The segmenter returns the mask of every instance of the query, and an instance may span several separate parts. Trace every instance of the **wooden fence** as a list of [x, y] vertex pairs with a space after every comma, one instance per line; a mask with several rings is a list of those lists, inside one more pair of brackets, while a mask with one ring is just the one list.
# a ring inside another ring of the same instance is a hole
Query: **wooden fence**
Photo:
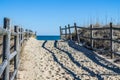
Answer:
[[[12, 80], [16, 79], [19, 66], [20, 60], [20, 54], [21, 48], [23, 45], [25, 40], [28, 40], [30, 36], [31, 38], [31, 36], [35, 34], [30, 30], [26, 30], [28, 29], [24, 30], [24, 29], [17, 26], [18, 25], [14, 26], [14, 29], [11, 29], [10, 23], [10, 19], [6, 18], [4, 18], [4, 21], [3, 28], [0, 28], [0, 36], [3, 36], [3, 41], [2, 45], [3, 43], [2, 58], [2, 63], [0, 65], [0, 76], [2, 79], [3, 80]], [[15, 50], [11, 53], [10, 51], [11, 47], [10, 45], [11, 37], [12, 36], [14, 37], [13, 41], [14, 39], [14, 45], [12, 46], [14, 49]], [[14, 63], [14, 72], [13, 70], [12, 74], [11, 76], [10, 69], [10, 62], [13, 61]]]
[[[119, 53], [115, 52], [114, 51], [114, 43], [117, 42], [115, 43], [120, 43], [120, 41], [115, 39], [114, 40], [113, 34], [113, 30], [115, 30], [116, 32], [116, 30], [120, 31], [120, 27], [113, 27], [112, 23], [110, 23], [108, 27], [100, 27], [94, 28], [92, 24], [88, 27], [81, 27], [76, 25], [76, 23], [74, 23], [74, 26], [70, 26], [69, 23], [67, 28], [65, 25], [65, 28], [61, 28], [61, 25], [60, 28], [60, 35], [61, 39], [69, 40], [73, 40], [72, 37], [71, 29], [73, 28], [75, 32], [73, 33], [75, 33], [75, 37], [76, 37], [78, 43], [82, 42], [80, 41], [80, 37], [81, 38], [89, 39], [90, 41], [90, 46], [87, 46], [90, 48], [94, 50], [100, 50], [100, 49], [93, 48], [95, 47], [94, 46], [93, 40], [108, 40], [110, 43], [110, 47], [108, 48], [110, 48], [109, 52], [111, 53], [111, 58], [114, 58], [114, 54], [120, 55]], [[95, 30], [109, 30], [110, 31], [109, 36], [109, 38], [95, 38], [93, 35], [93, 31]], [[82, 37], [80, 33], [78, 33], [78, 29], [87, 30], [90, 32], [90, 36], [89, 37], [83, 36]], [[66, 33], [63, 33], [63, 29], [65, 32]], [[103, 51], [104, 51], [106, 50], [101, 50]], [[62, 37], [63, 36], [65, 37]]]

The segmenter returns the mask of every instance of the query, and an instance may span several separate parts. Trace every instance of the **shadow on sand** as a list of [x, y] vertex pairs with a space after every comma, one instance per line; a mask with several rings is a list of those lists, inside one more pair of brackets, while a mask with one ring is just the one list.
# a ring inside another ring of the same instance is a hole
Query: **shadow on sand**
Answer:
[[[100, 57], [93, 52], [93, 51], [78, 45], [71, 41], [68, 41], [68, 45], [72, 48], [73, 48], [78, 51], [82, 52], [82, 54], [83, 54], [90, 59], [95, 63], [100, 66], [112, 71], [115, 72], [115, 73], [110, 73], [100, 74], [96, 74], [96, 73], [92, 71], [88, 68], [82, 65], [77, 61], [75, 59], [70, 52], [60, 48], [57, 46], [58, 41], [55, 41], [54, 43], [54, 47], [59, 50], [66, 54], [67, 54], [67, 55], [72, 62], [77, 66], [82, 68], [82, 69], [86, 71], [91, 75], [89, 76], [96, 77], [99, 79], [97, 80], [102, 80], [104, 79], [100, 76], [104, 75], [102, 76], [109, 75], [107, 76], [113, 75], [117, 75], [115, 74], [116, 72], [118, 76], [119, 74], [120, 76], [120, 68], [109, 62], [103, 58]], [[42, 45], [42, 47], [46, 50], [50, 52], [55, 62], [59, 64], [64, 70], [72, 76], [73, 76], [75, 80], [82, 80], [78, 77], [77, 76], [72, 70], [71, 70], [66, 67], [59, 61], [54, 52], [53, 52], [47, 48], [46, 49], [45, 45], [47, 42], [46, 40]], [[80, 74], [83, 75], [89, 75], [87, 74]]]
[[78, 77], [77, 76], [73, 71], [72, 71], [67, 68], [60, 62], [59, 61], [55, 55], [55, 53], [46, 48], [45, 45], [47, 42], [46, 40], [42, 45], [42, 47], [46, 50], [50, 52], [55, 62], [59, 64], [64, 70], [72, 76], [73, 76], [75, 80], [82, 80]]
[[[100, 57], [91, 50], [88, 49], [84, 47], [78, 45], [71, 41], [68, 41], [68, 45], [73, 48], [77, 50], [78, 51], [82, 52], [85, 56], [92, 60], [92, 61], [98, 65], [102, 66], [103, 67], [116, 73], [118, 74], [116, 75], [120, 75], [120, 68], [117, 66], [108, 61], [101, 57]], [[100, 75], [105, 75], [103, 74], [102, 74]], [[109, 75], [109, 74], [108, 73], [108, 75]]]
[[[82, 65], [77, 61], [75, 59], [71, 54], [70, 52], [69, 54], [69, 52], [59, 48], [58, 46], [57, 48], [57, 42], [59, 41], [55, 41], [54, 43], [54, 47], [68, 55], [68, 56], [73, 63], [77, 66], [82, 68], [82, 69], [86, 71], [91, 75], [89, 76], [95, 77], [95, 75], [98, 79], [99, 80], [103, 80], [103, 79], [100, 74], [96, 74], [88, 68]], [[83, 73], [82, 75], [84, 75]]]

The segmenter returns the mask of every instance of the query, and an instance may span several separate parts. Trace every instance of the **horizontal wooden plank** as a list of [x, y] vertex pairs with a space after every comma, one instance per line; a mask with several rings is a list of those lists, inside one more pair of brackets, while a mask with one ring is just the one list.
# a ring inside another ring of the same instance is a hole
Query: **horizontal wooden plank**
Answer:
[[70, 26], [70, 28], [75, 28], [75, 26]]
[[111, 40], [118, 43], [120, 43], [120, 41], [118, 40]]
[[92, 30], [103, 30], [110, 29], [110, 27], [100, 27], [96, 28], [92, 28]]
[[5, 69], [8, 63], [7, 60], [5, 60], [1, 63], [3, 64], [0, 64], [0, 77], [3, 73], [3, 72]]
[[12, 60], [15, 56], [17, 53], [17, 51], [14, 51], [14, 52], [10, 54], [9, 59], [10, 60]]
[[82, 36], [80, 36], [80, 37], [88, 39], [99, 40], [111, 40], [108, 38], [93, 38]]
[[11, 78], [9, 79], [11, 80], [15, 80], [15, 76], [17, 75], [17, 69], [15, 69]]
[[120, 28], [116, 27], [112, 27], [113, 30], [120, 30]]
[[90, 30], [90, 28], [84, 27], [80, 27], [78, 26], [77, 28], [88, 30]]
[[[110, 29], [110, 27], [99, 27], [95, 28], [92, 28], [92, 30], [103, 30]], [[91, 28], [89, 27], [83, 27], [77, 26], [77, 28], [86, 29], [87, 30], [91, 30]], [[116, 27], [112, 27], [113, 30], [120, 30], [120, 28]], [[74, 26], [70, 26], [70, 28], [74, 28]], [[65, 28], [61, 28], [61, 30], [65, 30]], [[68, 27], [67, 28], [68, 30]]]
[[61, 28], [61, 30], [65, 30], [65, 28]]
[[111, 40], [108, 38], [91, 38], [94, 40]]

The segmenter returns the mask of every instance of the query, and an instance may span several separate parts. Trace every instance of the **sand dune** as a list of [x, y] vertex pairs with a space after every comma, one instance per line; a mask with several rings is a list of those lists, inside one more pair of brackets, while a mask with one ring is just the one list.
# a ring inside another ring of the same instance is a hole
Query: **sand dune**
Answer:
[[[100, 60], [99, 57], [93, 56], [92, 54], [88, 54], [91, 53], [86, 49], [82, 47], [81, 46], [80, 51], [79, 51], [72, 47], [75, 45], [69, 46], [67, 42], [61, 41], [37, 41], [36, 39], [32, 38], [30, 38], [28, 42], [27, 42], [22, 54], [21, 55], [21, 60], [20, 67], [18, 73], [18, 80], [120, 80], [120, 68], [114, 67], [110, 64], [103, 61], [105, 60]], [[86, 52], [88, 53], [84, 53], [84, 51]], [[93, 59], [94, 58], [96, 59]], [[96, 61], [93, 61], [94, 60]]]

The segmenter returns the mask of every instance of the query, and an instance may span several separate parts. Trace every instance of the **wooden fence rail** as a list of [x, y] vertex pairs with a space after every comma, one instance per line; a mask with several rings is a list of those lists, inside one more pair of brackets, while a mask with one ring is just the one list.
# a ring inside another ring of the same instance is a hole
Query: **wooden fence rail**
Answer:
[[[2, 79], [3, 80], [13, 80], [17, 78], [17, 74], [20, 61], [20, 54], [21, 48], [23, 45], [25, 40], [28, 40], [30, 36], [31, 38], [31, 36], [35, 34], [30, 30], [28, 30], [24, 31], [24, 29], [17, 26], [18, 25], [14, 26], [14, 30], [11, 30], [10, 21], [10, 19], [6, 18], [4, 18], [4, 23], [3, 28], [0, 28], [0, 36], [3, 36], [3, 43], [2, 58], [2, 63], [0, 65], [0, 76]], [[14, 50], [11, 54], [10, 50], [10, 46], [11, 36], [14, 36], [14, 44], [13, 46]], [[14, 62], [14, 73], [13, 71], [12, 76], [10, 76], [10, 61], [13, 60]]]
[[[76, 35], [74, 35], [76, 38], [78, 43], [82, 42], [80, 41], [80, 37], [81, 38], [89, 39], [91, 44], [91, 46], [89, 46], [91, 49], [96, 50], [100, 50], [95, 48], [94, 49], [94, 45], [93, 40], [108, 40], [110, 43], [110, 47], [108, 48], [110, 48], [109, 52], [111, 53], [111, 58], [114, 58], [114, 53], [115, 55], [114, 48], [114, 42], [120, 43], [120, 41], [119, 40], [115, 40], [113, 36], [113, 30], [120, 30], [120, 28], [118, 27], [113, 27], [112, 23], [109, 24], [109, 27], [101, 27], [93, 28], [93, 26], [91, 23], [90, 27], [81, 27], [76, 25], [76, 23], [74, 23], [74, 26], [73, 26], [68, 25], [68, 27], [62, 28], [60, 26], [60, 35], [61, 39], [70, 40], [72, 40], [72, 36], [71, 29], [74, 29], [75, 32], [73, 33]], [[109, 30], [110, 31], [109, 38], [95, 38], [93, 35], [93, 31], [96, 30]], [[89, 37], [85, 36], [81, 36], [79, 32], [78, 34], [78, 29], [87, 30], [90, 32], [90, 36]], [[63, 32], [64, 29], [65, 31], [65, 33], [61, 33]], [[66, 32], [68, 28], [69, 32]], [[120, 54], [116, 53], [116, 54], [120, 55]], [[66, 37], [61, 37], [64, 36]]]

